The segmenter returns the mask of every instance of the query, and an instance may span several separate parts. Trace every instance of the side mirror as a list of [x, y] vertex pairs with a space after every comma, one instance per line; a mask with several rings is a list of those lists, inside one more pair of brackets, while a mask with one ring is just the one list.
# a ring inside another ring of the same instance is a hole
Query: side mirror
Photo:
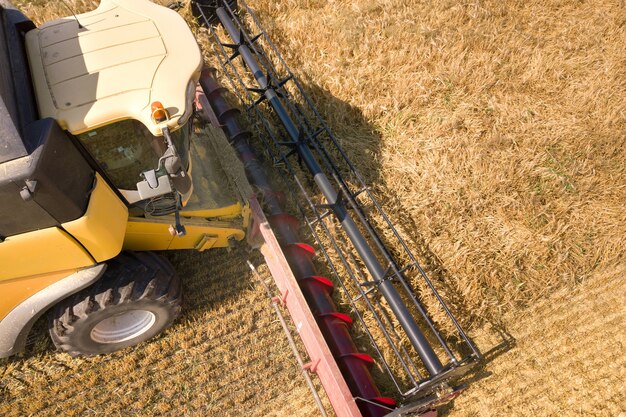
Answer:
[[187, 194], [191, 189], [192, 184], [191, 179], [182, 168], [180, 157], [174, 153], [172, 148], [168, 148], [162, 159], [164, 159], [164, 166], [166, 171], [170, 176], [170, 178], [175, 189], [182, 195]]

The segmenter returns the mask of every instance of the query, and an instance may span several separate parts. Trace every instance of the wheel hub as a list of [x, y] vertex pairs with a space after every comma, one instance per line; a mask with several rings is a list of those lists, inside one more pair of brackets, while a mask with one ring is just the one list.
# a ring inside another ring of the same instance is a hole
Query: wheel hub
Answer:
[[149, 330], [154, 324], [156, 320], [155, 314], [146, 310], [130, 310], [104, 319], [95, 325], [90, 334], [93, 341], [106, 344], [123, 342], [129, 340], [142, 334]]

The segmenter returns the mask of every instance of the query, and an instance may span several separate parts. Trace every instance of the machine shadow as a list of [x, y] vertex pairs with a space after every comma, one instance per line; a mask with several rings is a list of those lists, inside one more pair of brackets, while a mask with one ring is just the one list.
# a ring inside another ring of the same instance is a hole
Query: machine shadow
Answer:
[[[481, 333], [489, 333], [488, 341], [477, 344], [484, 357], [463, 379], [467, 382], [484, 378], [491, 374], [484, 369], [487, 364], [499, 356], [507, 352], [515, 346], [515, 338], [508, 332], [500, 317], [489, 317], [478, 314], [469, 301], [465, 299], [458, 289], [453, 285], [455, 278], [446, 267], [444, 262], [430, 247], [427, 236], [421, 233], [416, 221], [399, 194], [392, 189], [387, 188], [380, 156], [383, 151], [383, 138], [380, 132], [368, 119], [360, 109], [336, 97], [331, 92], [309, 81], [303, 87], [345, 151], [373, 191], [376, 197], [388, 213], [393, 212], [390, 218], [439, 292], [445, 294], [444, 299], [463, 328], [479, 329]], [[471, 353], [464, 350], [460, 342], [457, 347], [464, 354]], [[476, 338], [472, 338], [474, 332], [470, 331], [469, 336], [476, 344]]]
[[254, 258], [255, 254], [251, 252], [244, 240], [232, 249], [214, 249], [203, 252], [199, 252], [187, 250], [161, 252], [173, 265], [181, 279], [184, 301], [181, 317], [179, 321], [195, 315], [208, 313], [218, 308], [222, 304], [226, 304], [238, 298], [239, 294], [254, 285], [250, 271], [246, 264], [246, 260]]

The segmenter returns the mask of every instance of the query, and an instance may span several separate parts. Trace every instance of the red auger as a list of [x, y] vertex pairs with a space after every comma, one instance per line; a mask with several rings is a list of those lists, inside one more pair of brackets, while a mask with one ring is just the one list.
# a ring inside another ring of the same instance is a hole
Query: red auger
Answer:
[[249, 143], [251, 133], [243, 128], [238, 121], [239, 110], [231, 106], [223, 96], [224, 89], [216, 82], [213, 69], [205, 69], [202, 74], [200, 84], [221, 127], [244, 165], [249, 182], [259, 191], [270, 223], [278, 238], [285, 255], [323, 335], [354, 397], [366, 400], [358, 402], [359, 408], [365, 417], [381, 417], [388, 413], [390, 408], [395, 407], [396, 402], [391, 398], [383, 397], [373, 380], [370, 371], [374, 361], [370, 355], [358, 351], [349, 333], [352, 320], [349, 316], [338, 311], [332, 298], [333, 284], [329, 279], [318, 274], [312, 261], [316, 251], [310, 246], [301, 242], [298, 235], [299, 221], [294, 217], [284, 212], [280, 200], [274, 192], [262, 167]]

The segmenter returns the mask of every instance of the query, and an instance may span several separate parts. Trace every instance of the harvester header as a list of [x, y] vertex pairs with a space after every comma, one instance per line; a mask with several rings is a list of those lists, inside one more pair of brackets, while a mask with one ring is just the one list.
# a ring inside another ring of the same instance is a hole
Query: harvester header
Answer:
[[[0, 49], [2, 76], [0, 82], [0, 294], [0, 358], [22, 350], [34, 321], [47, 312], [51, 337], [56, 347], [74, 356], [110, 353], [146, 341], [170, 325], [181, 311], [181, 279], [167, 260], [153, 252], [162, 250], [227, 248], [244, 241], [261, 254], [275, 279], [276, 311], [283, 305], [291, 316], [306, 351], [297, 353], [299, 366], [318, 377], [338, 417], [433, 416], [436, 406], [457, 396], [464, 389], [456, 381], [482, 357], [418, 261], [407, 242], [347, 154], [245, 0], [191, 1], [191, 10], [204, 29], [197, 36], [208, 36], [215, 68], [205, 66], [196, 39], [182, 17], [174, 11], [145, 0], [103, 0], [95, 11], [49, 22], [39, 27], [0, 0]], [[327, 415], [316, 391], [321, 414]]]
[[[397, 406], [395, 401], [381, 394], [369, 371], [376, 360], [387, 371], [401, 398], [402, 406], [396, 414], [425, 412], [434, 404], [457, 395], [461, 388], [448, 385], [448, 381], [462, 375], [481, 355], [459, 324], [371, 191], [270, 39], [253, 12], [243, 0], [238, 4], [221, 1], [194, 2], [196, 14], [212, 35], [215, 53], [220, 57], [222, 74], [239, 99], [249, 123], [255, 127], [265, 151], [281, 169], [293, 201], [300, 211], [335, 280], [321, 276], [309, 266], [316, 252], [298, 243], [293, 235], [282, 239], [283, 249], [320, 328], [364, 416], [386, 415]], [[344, 289], [362, 328], [372, 341], [377, 358], [358, 351], [347, 330], [353, 325], [350, 317], [338, 312], [331, 296], [335, 284]], [[431, 318], [416, 289], [419, 280], [448, 318], [452, 333], [444, 334]], [[269, 220], [280, 238], [281, 228], [294, 223], [279, 212], [269, 216]], [[208, 86], [208, 74], [200, 79], [210, 102], [219, 89], [213, 82]], [[228, 133], [234, 121], [219, 119], [231, 141], [236, 144], [243, 139]], [[216, 114], [230, 114], [217, 103], [211, 103]], [[453, 347], [449, 341], [452, 334], [460, 343]], [[400, 255], [394, 253], [391, 244], [404, 250]], [[374, 323], [365, 322], [364, 315], [373, 315]], [[224, 32], [216, 31], [215, 24], [223, 26]], [[315, 184], [317, 190], [311, 190], [306, 184]], [[392, 235], [392, 243], [381, 237]]]

